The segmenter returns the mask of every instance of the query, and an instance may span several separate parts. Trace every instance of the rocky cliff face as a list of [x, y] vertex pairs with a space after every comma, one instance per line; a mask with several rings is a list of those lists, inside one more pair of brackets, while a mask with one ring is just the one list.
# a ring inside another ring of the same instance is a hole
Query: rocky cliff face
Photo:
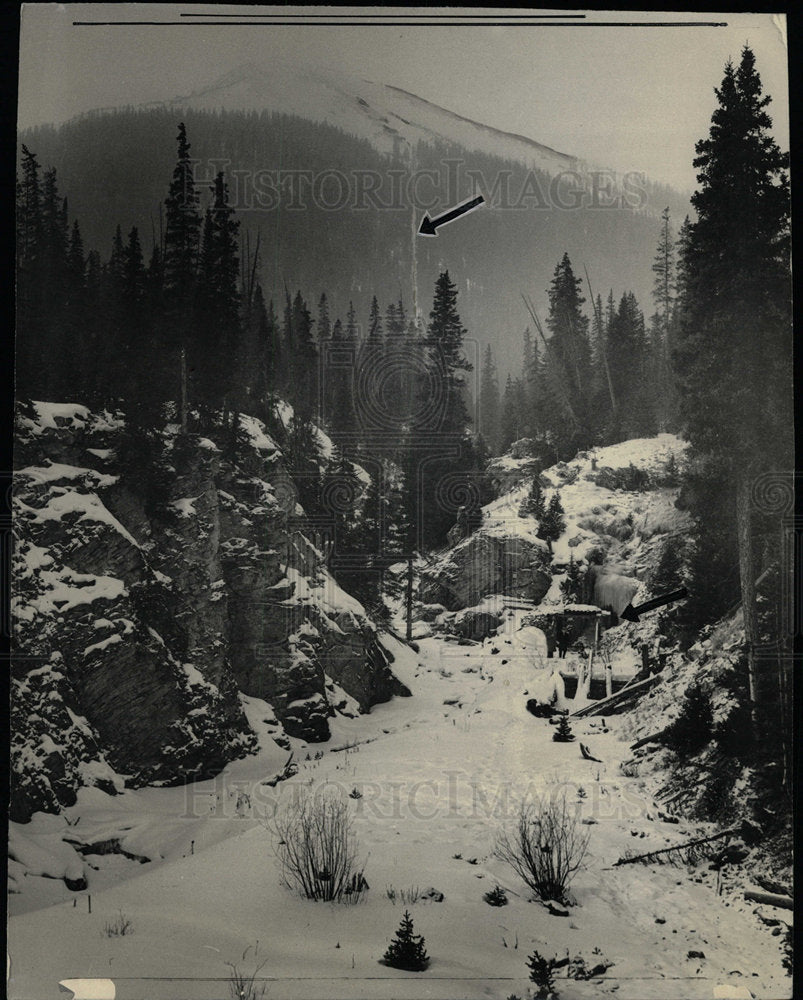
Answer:
[[157, 504], [146, 484], [132, 479], [123, 453], [122, 416], [94, 414], [80, 405], [36, 403], [18, 418], [16, 446], [12, 698], [12, 819], [25, 820], [37, 809], [53, 811], [74, 801], [78, 786], [93, 783], [112, 793], [125, 784], [170, 783], [215, 774], [227, 761], [254, 751], [256, 742], [243, 712], [240, 694], [263, 698], [274, 706], [278, 731], [315, 741], [329, 738], [328, 718], [336, 711], [352, 713], [406, 691], [391, 673], [389, 656], [361, 606], [339, 588], [327, 570], [321, 552], [300, 532], [291, 530], [291, 516], [298, 513], [296, 493], [279, 450], [258, 420], [243, 417], [246, 440], [232, 460], [211, 440], [167, 428], [164, 435], [170, 468]]
[[[614, 609], [618, 615], [638, 593], [645, 593], [664, 542], [687, 529], [688, 517], [675, 502], [678, 494], [678, 464], [682, 462], [685, 444], [674, 435], [662, 434], [580, 453], [570, 462], [548, 463], [540, 442], [523, 439], [489, 464], [499, 496], [484, 508], [480, 526], [421, 569], [419, 591], [422, 618], [466, 638], [481, 638], [496, 629], [504, 598], [526, 600], [547, 610], [579, 599], [567, 599], [561, 588], [572, 562], [583, 578], [581, 602]], [[521, 507], [536, 475], [547, 499], [558, 494], [564, 511], [565, 529], [550, 545], [538, 538], [539, 523]]]

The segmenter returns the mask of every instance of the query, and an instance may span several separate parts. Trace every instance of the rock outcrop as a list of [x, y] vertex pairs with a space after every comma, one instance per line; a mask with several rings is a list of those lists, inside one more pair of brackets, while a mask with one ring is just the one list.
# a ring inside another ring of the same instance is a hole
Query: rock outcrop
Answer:
[[422, 603], [441, 604], [451, 611], [472, 607], [490, 594], [503, 594], [527, 599], [537, 603], [543, 598], [551, 585], [550, 556], [545, 543], [512, 534], [486, 532], [480, 529], [448, 552], [435, 566], [422, 575], [419, 592]]
[[487, 471], [493, 485], [495, 494], [498, 498], [525, 482], [530, 482], [533, 477], [552, 465], [554, 461], [554, 452], [548, 443], [543, 439], [523, 438], [512, 443], [506, 454], [494, 458], [489, 462]]
[[18, 417], [16, 449], [12, 697], [12, 820], [26, 820], [34, 810], [54, 811], [74, 801], [78, 786], [92, 783], [110, 792], [147, 783], [173, 783], [217, 773], [227, 761], [254, 751], [257, 743], [243, 712], [240, 693], [268, 700], [287, 734], [315, 741], [329, 738], [328, 717], [352, 698], [362, 711], [405, 690], [392, 674], [389, 657], [363, 608], [334, 582], [319, 551], [292, 523], [299, 511], [296, 492], [279, 450], [258, 420], [242, 417], [245, 441], [227, 458], [213, 441], [168, 427], [163, 434], [168, 468], [159, 499], [133, 476], [124, 447], [122, 415], [96, 414], [76, 404], [35, 403]]
[[[586, 604], [620, 613], [640, 592], [649, 597], [650, 580], [665, 545], [688, 527], [688, 516], [676, 506], [680, 466], [686, 445], [674, 435], [663, 434], [578, 453], [571, 461], [547, 465], [539, 443], [526, 438], [514, 443], [507, 454], [491, 460], [488, 470], [506, 474], [496, 482], [501, 494], [482, 509], [481, 519], [471, 535], [456, 542], [430, 564], [421, 566], [418, 592], [420, 613], [440, 631], [475, 640], [491, 635], [499, 626], [499, 610], [512, 602], [528, 601], [549, 613], [567, 604]], [[540, 540], [541, 526], [527, 503], [533, 478], [536, 474], [547, 503], [557, 496], [563, 509], [564, 530], [549, 542]], [[634, 642], [627, 662], [639, 660], [637, 631], [628, 626], [623, 632]], [[573, 584], [567, 579], [571, 571], [576, 575]]]

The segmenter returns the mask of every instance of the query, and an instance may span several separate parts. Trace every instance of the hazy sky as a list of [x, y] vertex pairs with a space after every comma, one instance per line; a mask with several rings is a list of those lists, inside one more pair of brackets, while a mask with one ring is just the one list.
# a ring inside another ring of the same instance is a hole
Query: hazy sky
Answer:
[[[612, 27], [510, 26], [338, 27], [305, 25], [81, 27], [71, 25], [74, 20], [179, 20], [180, 12], [237, 13], [238, 7], [206, 5], [132, 4], [40, 4], [23, 7], [21, 36], [19, 126], [59, 122], [90, 108], [169, 99], [208, 84], [241, 62], [292, 58], [312, 65], [343, 69], [375, 81], [393, 84], [466, 116], [505, 130], [521, 133], [564, 152], [622, 170], [644, 169], [654, 178], [688, 190], [696, 186], [692, 161], [695, 140], [706, 134], [726, 59], [737, 61], [745, 41], [753, 47], [781, 146], [788, 149], [787, 59], [783, 18], [767, 14], [680, 14], [588, 12], [587, 20], [726, 21], [728, 27]], [[371, 8], [305, 7], [304, 14], [371, 13]], [[291, 12], [302, 8], [242, 7], [242, 12]], [[503, 15], [504, 9], [466, 8], [466, 12]], [[435, 13], [435, 8], [407, 8], [404, 14]], [[533, 8], [533, 13], [548, 14], [549, 8]], [[374, 8], [387, 16], [392, 8]], [[525, 14], [520, 7], [507, 13]]]

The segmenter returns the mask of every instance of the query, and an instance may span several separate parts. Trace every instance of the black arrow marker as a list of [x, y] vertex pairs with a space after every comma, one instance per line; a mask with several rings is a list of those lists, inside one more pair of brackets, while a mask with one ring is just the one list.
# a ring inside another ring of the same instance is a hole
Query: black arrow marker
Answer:
[[619, 617], [624, 620], [634, 622], [638, 622], [641, 614], [683, 598], [687, 596], [687, 589], [684, 587], [676, 591], [650, 600], [642, 604], [635, 608], [630, 603], [622, 612]]
[[453, 221], [466, 213], [471, 211], [484, 202], [484, 197], [480, 195], [473, 199], [452, 209], [440, 216], [434, 219], [430, 219], [429, 215], [425, 214], [418, 231], [418, 235], [429, 236], [436, 236], [438, 227]]

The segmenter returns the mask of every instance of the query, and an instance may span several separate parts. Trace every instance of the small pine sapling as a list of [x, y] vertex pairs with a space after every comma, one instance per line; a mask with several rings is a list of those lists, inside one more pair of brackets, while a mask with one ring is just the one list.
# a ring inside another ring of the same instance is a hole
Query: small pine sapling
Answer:
[[399, 930], [383, 956], [382, 962], [391, 967], [408, 971], [423, 971], [430, 962], [424, 946], [424, 937], [414, 934], [413, 921], [406, 909]]
[[571, 742], [575, 740], [575, 736], [570, 727], [566, 716], [562, 716], [556, 730], [553, 735], [553, 741], [558, 742]]
[[494, 888], [483, 895], [485, 902], [492, 906], [500, 907], [508, 904], [508, 901], [505, 889], [497, 884]]
[[552, 973], [554, 960], [545, 959], [536, 949], [527, 960], [527, 966], [530, 971], [530, 981], [536, 985], [534, 996], [538, 1000], [548, 1000], [557, 996], [555, 991]]
[[540, 523], [544, 516], [546, 511], [546, 505], [542, 489], [537, 476], [534, 476], [529, 493], [523, 500], [520, 505], [518, 513], [520, 517], [524, 517], [529, 516], [534, 518]]
[[560, 538], [566, 527], [565, 512], [560, 500], [559, 492], [555, 491], [551, 497], [545, 513], [540, 522], [537, 534], [538, 537], [549, 542], [555, 541]]

